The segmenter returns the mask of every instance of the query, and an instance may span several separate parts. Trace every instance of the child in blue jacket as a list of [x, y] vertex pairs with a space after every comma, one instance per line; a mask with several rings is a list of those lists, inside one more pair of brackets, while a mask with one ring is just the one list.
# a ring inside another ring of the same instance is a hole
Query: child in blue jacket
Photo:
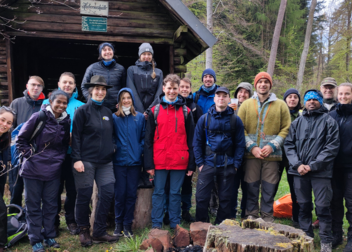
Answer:
[[122, 236], [123, 233], [126, 237], [132, 237], [133, 235], [131, 228], [136, 200], [139, 177], [142, 165], [142, 157], [144, 145], [145, 127], [145, 119], [142, 113], [136, 111], [134, 105], [134, 97], [131, 89], [127, 88], [122, 88], [119, 93], [117, 99], [118, 107], [118, 111], [113, 114], [114, 136], [117, 149], [115, 153], [113, 163], [116, 182], [115, 183], [115, 217], [116, 227], [114, 232], [114, 236]]

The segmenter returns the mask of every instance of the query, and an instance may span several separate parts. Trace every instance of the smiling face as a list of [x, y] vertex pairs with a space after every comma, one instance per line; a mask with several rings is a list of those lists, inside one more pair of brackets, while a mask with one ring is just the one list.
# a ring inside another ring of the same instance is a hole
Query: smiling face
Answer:
[[237, 98], [239, 103], [241, 104], [242, 103], [249, 98], [249, 92], [248, 90], [244, 88], [240, 88], [238, 92], [237, 91], [237, 95], [236, 99]]
[[306, 101], [305, 108], [309, 111], [315, 110], [321, 107], [321, 106], [318, 100], [314, 99], [309, 99], [311, 100]]
[[142, 62], [146, 61], [151, 62], [153, 57], [152, 53], [148, 52], [143, 52], [145, 53], [142, 53], [140, 57], [140, 61]]
[[12, 126], [14, 118], [13, 114], [11, 112], [7, 112], [5, 111], [4, 113], [0, 114], [0, 135], [1, 135], [9, 131]]
[[338, 89], [338, 99], [339, 103], [344, 104], [351, 104], [352, 102], [352, 91], [351, 87], [347, 86], [340, 86]]
[[271, 87], [270, 82], [268, 79], [263, 79], [265, 78], [261, 79], [257, 82], [256, 89], [257, 93], [261, 95], [267, 95], [270, 91]]
[[335, 94], [336, 87], [332, 85], [324, 85], [320, 87], [321, 92], [322, 92], [324, 100], [325, 99], [333, 99]]
[[99, 102], [103, 101], [106, 95], [107, 91], [106, 87], [102, 86], [94, 86], [93, 91], [92, 89], [92, 93], [91, 95], [94, 100]]
[[179, 87], [179, 91], [182, 96], [186, 98], [187, 97], [190, 95], [191, 91], [191, 84], [186, 82], [182, 80], [181, 79]]
[[213, 86], [213, 85], [215, 82], [214, 77], [212, 75], [208, 74], [203, 77], [203, 82], [204, 86], [208, 88], [212, 86]]
[[52, 101], [50, 101], [50, 104], [54, 114], [57, 119], [64, 111], [66, 111], [67, 106], [68, 102], [67, 97], [63, 95], [57, 95], [55, 99]]
[[132, 98], [129, 92], [123, 92], [120, 97], [122, 106], [126, 107], [130, 107], [132, 104]]
[[114, 53], [114, 52], [111, 47], [107, 46], [103, 46], [105, 47], [101, 50], [101, 55], [104, 60], [107, 61], [111, 61], [113, 59]]
[[167, 100], [171, 102], [175, 101], [178, 95], [179, 85], [178, 87], [177, 83], [176, 83], [169, 81], [164, 85], [163, 86], [163, 91], [165, 94], [166, 101]]
[[217, 110], [223, 111], [228, 105], [228, 104], [231, 100], [229, 94], [228, 94], [224, 92], [217, 92], [214, 97], [214, 102]]
[[291, 94], [288, 96], [287, 97], [285, 101], [287, 104], [290, 110], [294, 110], [297, 106], [299, 102], [299, 98], [297, 94]]
[[70, 95], [72, 95], [76, 87], [76, 85], [74, 79], [72, 77], [64, 75], [63, 77], [62, 75], [58, 83], [58, 86], [61, 90]]

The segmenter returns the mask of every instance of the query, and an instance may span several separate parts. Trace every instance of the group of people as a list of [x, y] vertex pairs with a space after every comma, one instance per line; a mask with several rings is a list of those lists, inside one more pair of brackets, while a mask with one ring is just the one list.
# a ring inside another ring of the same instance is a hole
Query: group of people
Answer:
[[[324, 79], [319, 90], [307, 90], [303, 97], [303, 109], [300, 93], [292, 88], [286, 91], [282, 100], [272, 93], [273, 79], [267, 72], [261, 72], [255, 76], [254, 85], [244, 82], [238, 84], [233, 97], [228, 89], [217, 85], [215, 72], [211, 69], [205, 69], [201, 77], [202, 87], [192, 94], [192, 82], [171, 73], [164, 78], [161, 70], [155, 67], [153, 47], [145, 42], [139, 47], [137, 63], [126, 70], [114, 60], [114, 48], [112, 44], [105, 42], [99, 45], [99, 61], [88, 67], [81, 86], [82, 92], [88, 103], [79, 102], [74, 74], [68, 72], [62, 73], [58, 83], [58, 90], [53, 91], [46, 101], [43, 93], [44, 81], [38, 76], [30, 76], [23, 97], [15, 99], [9, 107], [0, 107], [0, 160], [6, 168], [11, 137], [10, 128], [21, 127], [15, 144], [23, 158], [21, 166], [9, 172], [11, 203], [21, 205], [23, 188], [25, 192], [25, 204], [29, 239], [34, 252], [43, 252], [45, 246], [55, 248], [61, 247], [55, 239], [59, 234], [61, 203], [61, 195], [65, 186], [66, 196], [64, 207], [67, 227], [72, 235], [78, 235], [82, 247], [90, 246], [94, 243], [117, 242], [120, 236], [133, 237], [132, 224], [139, 180], [143, 175], [154, 179], [154, 190], [152, 198], [152, 228], [160, 229], [167, 223], [173, 230], [183, 220], [188, 222], [197, 221], [209, 222], [209, 212], [216, 214], [215, 225], [229, 218], [236, 218], [238, 189], [242, 187], [241, 218], [261, 218], [268, 222], [273, 222], [273, 204], [283, 170], [286, 169], [293, 204], [292, 215], [293, 224], [313, 238], [312, 221], [312, 189], [315, 196], [315, 208], [320, 228], [321, 250], [325, 252], [342, 243], [343, 197], [346, 202], [348, 222], [352, 225], [352, 188], [348, 182], [352, 169], [351, 147], [352, 127], [352, 83], [343, 83], [338, 86], [335, 80], [330, 77]], [[2, 200], [6, 176], [0, 176], [0, 252], [6, 244], [6, 207]], [[90, 203], [95, 181], [98, 189], [98, 201], [96, 207], [92, 237], [90, 233]], [[191, 217], [192, 178], [197, 166], [198, 172], [196, 191], [196, 217]], [[115, 211], [115, 229], [113, 235], [109, 235], [106, 230], [107, 217], [112, 203]], [[352, 251], [352, 230], [350, 226], [345, 252]]]

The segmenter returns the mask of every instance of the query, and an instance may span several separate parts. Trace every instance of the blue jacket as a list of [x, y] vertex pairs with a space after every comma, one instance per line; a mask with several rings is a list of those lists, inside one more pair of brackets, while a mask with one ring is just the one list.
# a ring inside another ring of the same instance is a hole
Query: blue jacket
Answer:
[[[71, 97], [69, 101], [68, 105], [66, 109], [66, 111], [69, 115], [71, 120], [71, 123], [70, 132], [72, 132], [72, 128], [73, 122], [74, 114], [78, 107], [79, 107], [85, 104], [77, 99], [78, 95], [78, 91], [77, 88], [76, 88]], [[48, 104], [49, 104], [49, 99], [47, 99], [43, 101], [43, 105]], [[70, 154], [71, 152], [72, 151], [70, 145], [67, 153]]]
[[201, 86], [200, 88], [197, 92], [193, 93], [193, 98], [195, 102], [195, 99], [198, 92], [200, 96], [197, 102], [197, 103], [201, 108], [203, 112], [203, 113], [207, 113], [209, 109], [214, 103], [215, 92], [216, 90], [219, 86], [216, 85], [216, 88], [210, 92], [208, 93], [203, 90]]
[[[144, 151], [145, 123], [145, 119], [142, 113], [137, 112], [136, 116], [130, 115], [123, 117], [118, 117], [113, 113], [114, 137], [114, 141], [116, 145], [117, 149], [114, 155], [113, 164], [119, 166], [142, 166], [142, 155]], [[119, 91], [117, 103], [119, 102], [120, 92], [127, 91], [131, 94], [134, 105], [134, 97], [131, 89], [127, 88], [124, 88]]]
[[[228, 107], [222, 112], [217, 112], [214, 104], [208, 111], [208, 116], [212, 116], [207, 134], [211, 150], [215, 152], [225, 152], [232, 146], [234, 150], [234, 156], [228, 156], [227, 165], [233, 165], [237, 168], [240, 168], [245, 149], [245, 142], [244, 127], [241, 119], [237, 116], [235, 128], [235, 139], [231, 139], [230, 124], [230, 117], [234, 114], [234, 110]], [[210, 166], [214, 166], [214, 154], [205, 155], [206, 138], [205, 129], [205, 121], [207, 117], [207, 114], [201, 116], [197, 123], [193, 140], [193, 149], [196, 161], [198, 167], [206, 164]], [[222, 167], [225, 165], [225, 155], [218, 154], [216, 158], [216, 167]]]

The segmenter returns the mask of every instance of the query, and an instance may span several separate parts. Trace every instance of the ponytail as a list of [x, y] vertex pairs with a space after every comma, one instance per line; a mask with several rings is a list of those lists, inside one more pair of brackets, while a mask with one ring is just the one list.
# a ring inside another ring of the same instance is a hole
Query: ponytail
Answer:
[[152, 79], [155, 79], [156, 78], [155, 67], [154, 59], [152, 59], [152, 61], [153, 73], [151, 75]]

